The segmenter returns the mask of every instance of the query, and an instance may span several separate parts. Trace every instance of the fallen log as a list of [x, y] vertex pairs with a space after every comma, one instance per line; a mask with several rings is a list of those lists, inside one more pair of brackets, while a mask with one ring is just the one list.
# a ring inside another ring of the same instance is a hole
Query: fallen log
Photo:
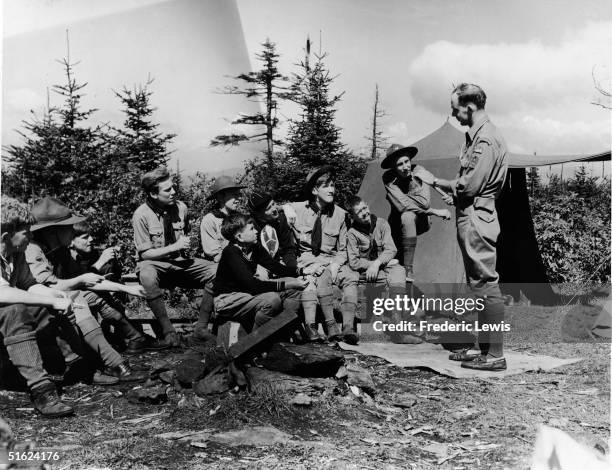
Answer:
[[246, 375], [251, 391], [255, 393], [273, 390], [279, 392], [294, 394], [302, 393], [307, 394], [318, 394], [327, 389], [331, 389], [336, 386], [336, 380], [328, 378], [308, 378], [290, 375], [256, 367], [252, 367], [246, 370]]
[[268, 351], [266, 356], [259, 361], [259, 364], [265, 368], [271, 370], [304, 377], [333, 377], [344, 362], [344, 356], [341, 352], [336, 350], [325, 344], [309, 344], [299, 345], [291, 343], [282, 342], [273, 344]]

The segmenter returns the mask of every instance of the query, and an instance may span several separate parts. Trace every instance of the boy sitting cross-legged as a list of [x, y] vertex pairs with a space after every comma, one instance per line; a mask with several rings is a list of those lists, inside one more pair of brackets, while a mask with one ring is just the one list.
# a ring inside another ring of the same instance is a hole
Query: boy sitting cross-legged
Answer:
[[[358, 272], [365, 277], [366, 283], [385, 284], [389, 290], [389, 298], [405, 295], [405, 271], [394, 258], [397, 252], [388, 222], [371, 214], [368, 204], [358, 196], [353, 196], [348, 201], [346, 206], [351, 217], [351, 227], [347, 233], [347, 247], [348, 263], [351, 269]], [[409, 343], [421, 343], [422, 339], [406, 334], [393, 334], [392, 338], [394, 342]], [[393, 321], [397, 322], [401, 321], [401, 315], [397, 312], [393, 312]]]
[[[214, 303], [219, 323], [233, 320], [239, 322], [249, 332], [261, 326], [282, 311], [290, 311], [297, 314], [300, 304], [301, 291], [306, 287], [307, 281], [295, 278], [310, 273], [302, 268], [286, 266], [272, 259], [265, 249], [258, 245], [258, 235], [251, 218], [245, 215], [237, 213], [225, 218], [220, 229], [225, 238], [229, 240], [229, 244], [223, 249], [214, 283]], [[265, 281], [254, 277], [259, 264], [280, 279]]]

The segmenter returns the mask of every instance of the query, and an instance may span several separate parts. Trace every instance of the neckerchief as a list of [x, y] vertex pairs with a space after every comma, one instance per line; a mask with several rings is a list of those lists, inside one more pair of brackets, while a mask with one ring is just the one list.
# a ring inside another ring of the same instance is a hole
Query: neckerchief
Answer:
[[217, 218], [223, 219], [229, 215], [223, 212], [218, 208], [211, 211], [211, 213]]
[[322, 224], [321, 219], [322, 215], [333, 216], [335, 204], [328, 204], [325, 208], [321, 210], [317, 204], [313, 201], [309, 201], [308, 206], [311, 210], [317, 214], [313, 227], [311, 237], [311, 244], [312, 252], [314, 256], [318, 256], [321, 252], [322, 236]]
[[165, 246], [171, 245], [176, 242], [176, 238], [174, 230], [172, 223], [174, 221], [170, 210], [165, 210], [161, 208], [148, 199], [147, 198], [146, 204], [157, 214], [162, 215], [163, 219], [163, 228], [164, 232]]
[[377, 218], [374, 214], [371, 214], [369, 224], [363, 224], [357, 221], [353, 220], [353, 228], [359, 232], [369, 237], [370, 243], [368, 250], [368, 259], [371, 261], [378, 259], [378, 247], [375, 239], [373, 235], [376, 226]]

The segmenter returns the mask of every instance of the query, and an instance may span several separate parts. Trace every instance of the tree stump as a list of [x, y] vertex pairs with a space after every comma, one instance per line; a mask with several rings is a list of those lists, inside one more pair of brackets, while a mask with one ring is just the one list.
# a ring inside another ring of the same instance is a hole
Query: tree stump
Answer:
[[327, 345], [321, 344], [310, 344], [298, 345], [291, 343], [282, 342], [273, 344], [267, 353], [267, 356], [258, 362], [265, 368], [271, 370], [304, 377], [333, 377], [344, 362], [344, 355], [340, 352]]

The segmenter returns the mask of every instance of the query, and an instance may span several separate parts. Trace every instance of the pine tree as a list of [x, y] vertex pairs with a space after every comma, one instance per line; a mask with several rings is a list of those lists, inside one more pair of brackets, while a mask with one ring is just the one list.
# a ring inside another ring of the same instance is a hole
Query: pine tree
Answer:
[[48, 106], [42, 118], [38, 118], [32, 111], [33, 120], [23, 122], [24, 130], [18, 132], [25, 141], [20, 145], [11, 145], [6, 148], [5, 162], [9, 165], [3, 170], [3, 181], [5, 188], [18, 198], [33, 200], [46, 195], [54, 196], [78, 206], [90, 199], [103, 180], [103, 173], [98, 170], [104, 161], [105, 151], [105, 143], [100, 126], [92, 127], [86, 122], [97, 109], [82, 109], [81, 100], [87, 83], [79, 84], [74, 77], [74, 68], [78, 63], [71, 63], [68, 56], [59, 62], [63, 65], [66, 78], [66, 84], [53, 86], [53, 91], [64, 98], [64, 104], [59, 107]]
[[264, 129], [260, 132], [257, 131], [253, 134], [230, 134], [218, 135], [210, 141], [211, 146], [239, 145], [244, 142], [257, 142], [265, 140], [267, 145], [265, 155], [270, 169], [273, 162], [274, 146], [284, 144], [281, 140], [275, 136], [275, 132], [280, 122], [277, 117], [278, 105], [279, 100], [288, 99], [292, 96], [291, 89], [283, 84], [289, 79], [280, 73], [277, 66], [279, 58], [275, 44], [267, 39], [262, 45], [262, 51], [255, 56], [263, 66], [257, 71], [240, 74], [232, 78], [245, 83], [241, 86], [227, 86], [219, 92], [226, 94], [244, 96], [249, 100], [262, 104], [266, 111], [249, 114], [243, 113], [230, 123], [234, 125], [249, 125]]

